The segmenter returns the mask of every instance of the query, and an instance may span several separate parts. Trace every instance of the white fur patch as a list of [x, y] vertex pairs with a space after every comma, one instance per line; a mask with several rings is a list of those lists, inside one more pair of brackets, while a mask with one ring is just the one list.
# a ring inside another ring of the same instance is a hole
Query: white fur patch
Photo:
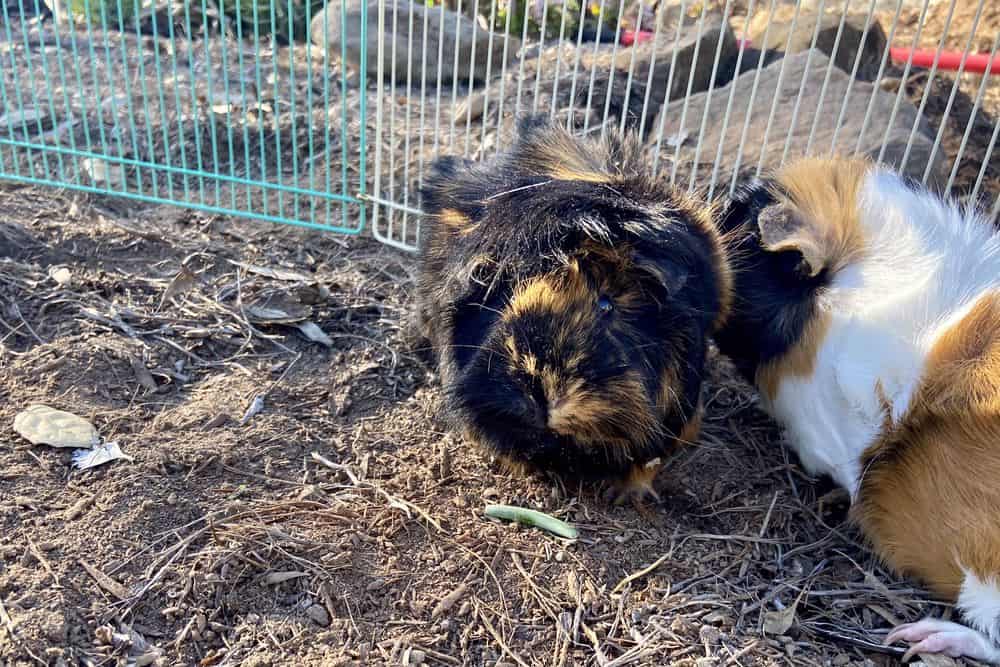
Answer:
[[858, 211], [865, 244], [863, 255], [836, 275], [817, 303], [829, 316], [830, 326], [820, 347], [811, 377], [783, 377], [775, 396], [766, 406], [788, 432], [790, 443], [809, 473], [829, 475], [856, 497], [863, 473], [859, 463], [864, 452], [880, 434], [887, 417], [892, 421], [902, 419], [923, 376], [925, 358], [946, 328], [964, 316], [979, 298], [1000, 288], [1000, 238], [990, 224], [927, 192], [914, 192], [896, 175], [880, 169], [869, 174], [859, 195]]
[[965, 576], [956, 605], [962, 612], [965, 619], [971, 626], [984, 633], [996, 644], [1000, 644], [1000, 586], [996, 577], [992, 577], [985, 580], [981, 579], [968, 569], [964, 569]]

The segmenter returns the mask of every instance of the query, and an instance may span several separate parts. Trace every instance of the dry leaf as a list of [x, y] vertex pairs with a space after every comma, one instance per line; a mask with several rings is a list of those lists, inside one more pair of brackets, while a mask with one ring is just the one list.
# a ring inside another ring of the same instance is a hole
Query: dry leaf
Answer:
[[274, 585], [298, 578], [308, 576], [308, 573], [300, 571], [282, 571], [280, 572], [273, 572], [265, 575], [263, 579], [265, 584], [270, 585]]
[[16, 432], [34, 444], [45, 444], [56, 447], [91, 448], [96, 445], [100, 437], [95, 427], [88, 421], [76, 415], [43, 405], [33, 405], [15, 416], [13, 427]]
[[165, 304], [187, 292], [196, 284], [196, 275], [184, 264], [182, 264], [179, 271], [166, 288], [161, 299], [158, 309], [162, 309]]
[[794, 604], [783, 609], [774, 611], [768, 611], [764, 614], [763, 627], [764, 634], [777, 635], [783, 635], [791, 628], [795, 620], [796, 605]]
[[318, 343], [328, 347], [333, 347], [333, 341], [319, 326], [312, 322], [299, 322], [296, 326], [301, 333], [307, 337], [310, 341]]

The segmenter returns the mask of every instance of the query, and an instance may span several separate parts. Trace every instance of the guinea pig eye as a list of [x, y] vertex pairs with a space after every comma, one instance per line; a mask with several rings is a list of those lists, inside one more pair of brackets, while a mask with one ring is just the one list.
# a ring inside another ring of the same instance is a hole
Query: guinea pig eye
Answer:
[[613, 302], [609, 297], [605, 295], [601, 295], [597, 300], [597, 308], [600, 314], [606, 315], [612, 312], [614, 308]]

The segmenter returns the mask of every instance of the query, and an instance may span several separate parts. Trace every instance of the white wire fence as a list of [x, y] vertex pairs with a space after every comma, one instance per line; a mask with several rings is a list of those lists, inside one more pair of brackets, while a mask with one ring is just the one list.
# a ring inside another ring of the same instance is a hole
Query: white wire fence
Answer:
[[[497, 20], [497, 5], [491, 5], [487, 22], [468, 18], [484, 12], [479, 0], [427, 8], [386, 0], [368, 10], [377, 20], [370, 31], [379, 39], [371, 73], [376, 89], [376, 124], [369, 154], [373, 172], [373, 234], [383, 242], [412, 251], [418, 246], [420, 232], [418, 191], [433, 157], [442, 153], [482, 160], [494, 154], [509, 140], [516, 119], [527, 112], [544, 113], [578, 133], [602, 133], [615, 126], [642, 134], [651, 166], [676, 185], [712, 197], [732, 192], [739, 180], [806, 154], [863, 154], [896, 167], [915, 180], [996, 215], [1000, 214], [1000, 159], [994, 156], [1000, 125], [1000, 14], [990, 0], [799, 0], [720, 0], [716, 3], [681, 0], [631, 12], [648, 20], [616, 21], [613, 29], [587, 34], [584, 18], [629, 15], [626, 0], [606, 0], [578, 7], [569, 0], [531, 0], [527, 9], [512, 0], [499, 6], [507, 20]], [[533, 10], [546, 19], [553, 10], [561, 21], [541, 21], [529, 34], [529, 21], [513, 21], [521, 31], [511, 31], [512, 16]], [[567, 17], [580, 12], [574, 31], [567, 30]]]

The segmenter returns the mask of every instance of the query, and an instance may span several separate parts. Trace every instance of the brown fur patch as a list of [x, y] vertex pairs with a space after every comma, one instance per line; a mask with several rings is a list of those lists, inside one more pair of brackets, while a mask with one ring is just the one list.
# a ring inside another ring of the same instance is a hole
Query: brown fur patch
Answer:
[[685, 424], [680, 433], [676, 436], [676, 441], [683, 445], [688, 445], [695, 444], [699, 438], [704, 414], [703, 407], [700, 402], [694, 414]]
[[579, 181], [593, 183], [610, 183], [614, 178], [594, 156], [603, 153], [602, 151], [588, 152], [583, 144], [574, 139], [567, 132], [548, 133], [543, 142], [535, 144], [530, 155], [526, 155], [525, 166], [528, 170], [550, 177], [556, 180]]
[[983, 297], [964, 318], [939, 338], [928, 357], [924, 377], [908, 411], [900, 421], [865, 452], [866, 469], [855, 517], [879, 553], [896, 570], [918, 576], [940, 595], [953, 600], [961, 587], [964, 566], [985, 580], [1000, 575], [1000, 440], [1000, 292]]
[[815, 368], [816, 357], [830, 327], [830, 319], [828, 313], [820, 312], [806, 324], [800, 337], [788, 350], [784, 355], [760, 366], [757, 370], [755, 380], [757, 386], [772, 400], [776, 397], [781, 381], [788, 377], [798, 377], [803, 378], [811, 376]]
[[793, 249], [801, 252], [813, 276], [824, 269], [835, 271], [845, 266], [858, 257], [865, 249], [865, 240], [858, 213], [858, 197], [871, 166], [867, 161], [856, 159], [830, 158], [806, 158], [797, 161], [779, 171], [775, 177], [776, 186], [773, 192], [779, 203], [763, 209], [759, 218], [762, 242], [768, 249], [776, 251]]
[[469, 217], [460, 211], [449, 208], [444, 208], [437, 215], [438, 219], [452, 232], [461, 235], [466, 235], [473, 231], [476, 226]]
[[549, 428], [560, 434], [571, 436], [582, 442], [604, 442], [613, 443], [614, 439], [608, 437], [608, 427], [613, 425], [628, 432], [634, 441], [641, 441], [644, 434], [652, 438], [658, 431], [658, 417], [652, 413], [646, 401], [641, 379], [633, 372], [602, 386], [599, 393], [587, 390], [582, 383], [575, 383], [556, 391], [549, 399], [555, 399], [549, 409]]

